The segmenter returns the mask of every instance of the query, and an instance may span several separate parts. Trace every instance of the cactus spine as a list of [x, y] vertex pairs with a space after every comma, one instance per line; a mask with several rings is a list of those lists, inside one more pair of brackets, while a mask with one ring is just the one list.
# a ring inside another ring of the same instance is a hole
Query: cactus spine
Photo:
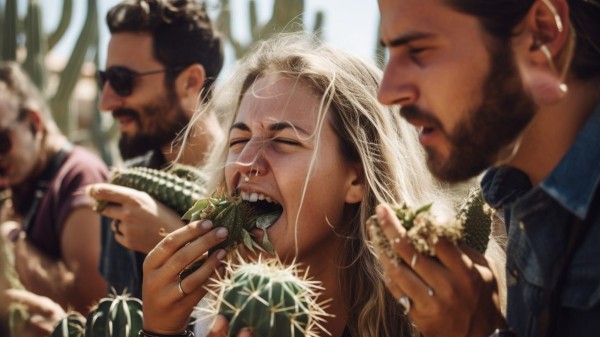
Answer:
[[276, 259], [265, 261], [259, 259], [258, 262], [248, 263], [242, 262], [236, 265], [230, 262], [227, 266], [228, 278], [217, 280], [215, 285], [219, 291], [209, 290], [216, 298], [209, 311], [223, 315], [229, 320], [229, 336], [236, 336], [241, 328], [250, 328], [254, 336], [273, 337], [302, 337], [317, 337], [319, 330], [326, 332], [321, 324], [328, 315], [324, 309], [325, 304], [316, 302], [322, 289], [318, 282], [308, 279], [307, 273], [301, 274], [296, 265], [284, 266]]
[[88, 315], [85, 330], [85, 337], [137, 337], [139, 332], [143, 326], [143, 322], [142, 303], [139, 299], [130, 297], [126, 295], [117, 295], [113, 298], [105, 298], [100, 301], [95, 309]]
[[[405, 205], [393, 208], [402, 225], [407, 231], [407, 237], [418, 252], [432, 256], [435, 255], [435, 245], [439, 238], [443, 237], [454, 243], [462, 242], [482, 254], [486, 251], [491, 229], [491, 216], [485, 212], [480, 189], [472, 189], [469, 194], [464, 204], [457, 214], [456, 218], [442, 223], [430, 213], [431, 203], [416, 210], [411, 209]], [[366, 223], [373, 244], [386, 253], [389, 258], [399, 263], [401, 259], [395, 252], [377, 222], [376, 216], [371, 216]]]

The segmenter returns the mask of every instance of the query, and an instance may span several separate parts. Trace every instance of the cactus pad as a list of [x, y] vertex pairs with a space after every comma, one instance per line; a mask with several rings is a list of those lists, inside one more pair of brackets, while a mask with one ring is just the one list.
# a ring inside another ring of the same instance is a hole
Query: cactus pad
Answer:
[[236, 265], [230, 262], [227, 266], [227, 278], [216, 280], [217, 290], [209, 290], [215, 297], [210, 309], [212, 314], [224, 315], [229, 320], [229, 336], [236, 336], [240, 329], [249, 328], [253, 331], [253, 336], [274, 337], [285, 337], [296, 336], [317, 337], [319, 330], [326, 332], [321, 324], [328, 315], [324, 309], [324, 303], [318, 303], [317, 299], [322, 289], [317, 281], [309, 280], [306, 273], [301, 275], [296, 265], [285, 266], [276, 259], [266, 261], [260, 260], [252, 263], [241, 262]]
[[[266, 232], [266, 228], [276, 221], [281, 213], [280, 207], [276, 206], [268, 208], [255, 207], [255, 203], [245, 201], [239, 196], [227, 197], [222, 195], [199, 200], [182, 217], [183, 220], [194, 221], [205, 219], [211, 220], [214, 227], [226, 227], [228, 230], [228, 237], [220, 244], [209, 250], [209, 254], [219, 249], [231, 250], [243, 243], [245, 247], [252, 251], [256, 248], [260, 250], [265, 250], [271, 254], [274, 254], [274, 250], [269, 240]], [[262, 245], [259, 245], [251, 236], [250, 231], [255, 228], [263, 229], [264, 233]], [[182, 272], [182, 277], [185, 277], [199, 267], [204, 261], [200, 260]]]

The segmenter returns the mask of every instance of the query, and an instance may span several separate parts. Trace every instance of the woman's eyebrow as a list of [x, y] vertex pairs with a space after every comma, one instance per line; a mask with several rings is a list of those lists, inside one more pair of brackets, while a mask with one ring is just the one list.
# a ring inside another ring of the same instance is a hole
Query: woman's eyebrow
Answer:
[[279, 131], [284, 130], [288, 128], [290, 128], [297, 132], [306, 134], [310, 134], [307, 131], [300, 127], [295, 125], [290, 122], [278, 122], [271, 125], [270, 124], [269, 130], [274, 131]]

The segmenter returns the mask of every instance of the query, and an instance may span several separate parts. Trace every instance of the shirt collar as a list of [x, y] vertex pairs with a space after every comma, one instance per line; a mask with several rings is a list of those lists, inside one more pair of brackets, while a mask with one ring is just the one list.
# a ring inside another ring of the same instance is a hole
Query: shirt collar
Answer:
[[564, 207], [581, 219], [584, 219], [588, 213], [595, 195], [600, 183], [600, 107], [599, 105], [586, 122], [569, 149], [557, 166], [545, 180], [541, 183], [540, 187], [555, 199]]

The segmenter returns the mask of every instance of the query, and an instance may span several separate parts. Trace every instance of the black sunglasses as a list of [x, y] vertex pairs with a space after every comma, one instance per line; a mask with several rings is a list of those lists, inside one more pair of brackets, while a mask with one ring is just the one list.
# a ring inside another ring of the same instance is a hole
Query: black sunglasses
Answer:
[[24, 120], [27, 114], [28, 110], [26, 109], [21, 109], [19, 114], [17, 118], [8, 126], [0, 131], [0, 154], [4, 155], [10, 151], [12, 147], [11, 135], [12, 131], [16, 128], [18, 124]]
[[122, 97], [128, 96], [132, 93], [135, 77], [144, 76], [168, 71], [170, 69], [161, 69], [142, 72], [136, 72], [125, 67], [118, 66], [109, 68], [105, 71], [97, 71], [97, 81], [101, 91], [104, 87], [105, 83], [108, 81], [116, 94]]

